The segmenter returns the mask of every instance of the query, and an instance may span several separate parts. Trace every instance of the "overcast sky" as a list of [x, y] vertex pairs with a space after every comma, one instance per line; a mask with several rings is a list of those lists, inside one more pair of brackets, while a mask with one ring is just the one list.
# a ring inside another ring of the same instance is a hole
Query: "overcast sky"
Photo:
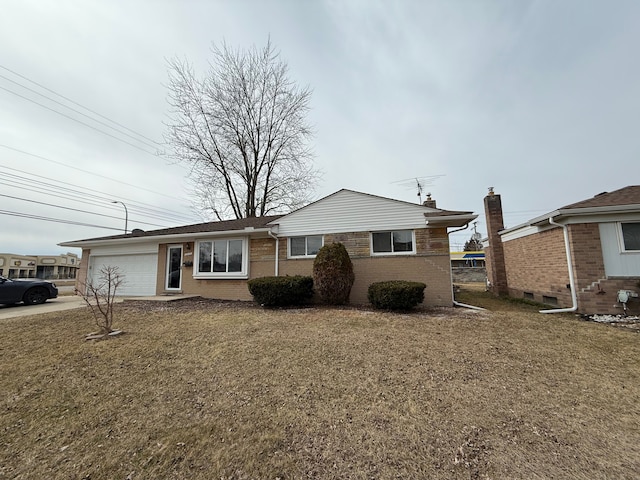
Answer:
[[[27, 254], [64, 253], [58, 242], [115, 234], [124, 229], [124, 207], [111, 201], [125, 202], [129, 211], [129, 230], [181, 225], [201, 221], [190, 209], [187, 169], [160, 156], [167, 112], [167, 59], [178, 57], [189, 60], [200, 73], [206, 69], [212, 42], [225, 41], [236, 48], [263, 47], [269, 37], [289, 66], [292, 79], [313, 90], [309, 119], [315, 131], [312, 147], [323, 178], [313, 197], [317, 199], [344, 188], [417, 203], [417, 189], [401, 181], [436, 176], [425, 188], [443, 209], [471, 210], [479, 214], [478, 232], [486, 234], [482, 201], [491, 185], [502, 197], [506, 226], [513, 226], [567, 204], [640, 182], [640, 1], [541, 0], [395, 1], [230, 0], [226, 1], [1, 0], [0, 27], [0, 252]], [[461, 247], [472, 231], [453, 234], [452, 245]], [[72, 225], [15, 215], [46, 217], [94, 226]]]

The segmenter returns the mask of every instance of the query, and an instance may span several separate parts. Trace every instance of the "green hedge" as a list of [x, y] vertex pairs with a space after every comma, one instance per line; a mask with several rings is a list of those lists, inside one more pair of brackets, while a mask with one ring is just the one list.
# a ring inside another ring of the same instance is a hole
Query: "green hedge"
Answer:
[[305, 303], [313, 296], [313, 279], [309, 276], [301, 276], [268, 277], [264, 277], [253, 279], [248, 281], [248, 288], [256, 303], [267, 307], [281, 306], [300, 305]]
[[424, 290], [426, 286], [423, 282], [400, 281], [387, 281], [374, 283], [369, 286], [368, 291], [368, 300], [376, 309], [395, 310], [409, 310], [413, 308], [424, 300]]
[[355, 278], [352, 262], [344, 245], [340, 242], [325, 245], [319, 250], [313, 264], [313, 278], [315, 289], [318, 295], [324, 303], [332, 305], [340, 305], [348, 303], [350, 294]]

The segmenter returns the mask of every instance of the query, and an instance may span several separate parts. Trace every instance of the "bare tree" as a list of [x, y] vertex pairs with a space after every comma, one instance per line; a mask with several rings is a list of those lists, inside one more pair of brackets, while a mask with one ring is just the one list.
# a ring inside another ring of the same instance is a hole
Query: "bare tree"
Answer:
[[88, 338], [98, 338], [108, 335], [113, 332], [113, 308], [117, 290], [124, 281], [124, 277], [120, 273], [117, 266], [106, 265], [101, 268], [97, 279], [91, 279], [83, 285], [84, 289], [83, 298], [85, 302], [90, 308], [97, 326], [101, 329], [94, 334], [90, 334]]
[[192, 66], [185, 61], [174, 59], [169, 62], [169, 100], [172, 110], [165, 139], [173, 148], [172, 158], [190, 165], [196, 205], [200, 210], [219, 219], [252, 217], [286, 212], [308, 203], [320, 173], [313, 168], [311, 154], [307, 145], [312, 133], [306, 121], [311, 93], [309, 89], [297, 87], [288, 75], [288, 69], [269, 41], [262, 50], [255, 47], [245, 51], [231, 49], [224, 41], [221, 47], [212, 46], [213, 57], [207, 74], [201, 79], [197, 77]]

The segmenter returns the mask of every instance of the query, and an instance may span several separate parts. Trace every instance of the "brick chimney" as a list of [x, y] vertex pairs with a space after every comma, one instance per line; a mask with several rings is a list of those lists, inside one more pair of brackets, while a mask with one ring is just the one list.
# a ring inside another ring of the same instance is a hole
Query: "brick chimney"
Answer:
[[493, 187], [490, 187], [488, 195], [484, 199], [484, 204], [489, 242], [489, 246], [486, 252], [487, 275], [490, 283], [489, 290], [496, 295], [508, 294], [508, 287], [503, 246], [501, 239], [498, 232], [504, 229], [503, 216], [500, 194], [494, 194]]
[[423, 201], [423, 206], [436, 209], [436, 201], [431, 198], [431, 193], [427, 193], [427, 196], [424, 202]]

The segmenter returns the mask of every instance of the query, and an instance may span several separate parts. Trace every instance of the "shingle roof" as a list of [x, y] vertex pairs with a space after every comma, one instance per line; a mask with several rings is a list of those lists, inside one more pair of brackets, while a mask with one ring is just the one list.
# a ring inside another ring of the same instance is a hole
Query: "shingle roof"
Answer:
[[640, 205], [640, 185], [635, 186], [628, 186], [612, 192], [603, 192], [589, 199], [585, 200], [562, 207], [561, 209], [572, 209], [596, 207], [602, 207], [622, 205]]
[[133, 233], [86, 239], [81, 241], [121, 239], [135, 237], [157, 236], [209, 232], [219, 232], [226, 231], [243, 230], [248, 227], [259, 228], [267, 228], [267, 223], [282, 217], [282, 215], [269, 216], [255, 217], [240, 219], [201, 223], [183, 226], [161, 229], [146, 231], [137, 230]]

